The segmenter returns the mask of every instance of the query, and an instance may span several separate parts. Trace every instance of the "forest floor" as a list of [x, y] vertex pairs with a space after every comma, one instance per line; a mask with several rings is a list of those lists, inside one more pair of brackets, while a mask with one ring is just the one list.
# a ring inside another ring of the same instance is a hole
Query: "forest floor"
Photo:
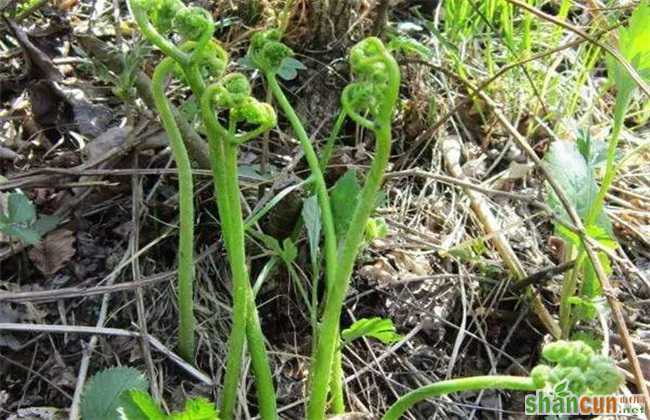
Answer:
[[[558, 317], [561, 279], [572, 266], [549, 211], [545, 173], [517, 143], [522, 137], [541, 159], [554, 141], [606, 143], [612, 124], [613, 89], [607, 78], [604, 52], [577, 34], [500, 0], [487, 15], [481, 2], [457, 0], [440, 3], [397, 1], [388, 6], [385, 26], [374, 1], [354, 3], [338, 15], [332, 31], [316, 30], [315, 6], [329, 1], [295, 1], [285, 39], [302, 65], [294, 78], [281, 82], [318, 149], [322, 146], [338, 113], [340, 92], [350, 78], [346, 55], [350, 45], [379, 29], [384, 40], [401, 39], [411, 47], [397, 56], [402, 72], [401, 100], [393, 124], [392, 155], [376, 217], [384, 219], [389, 233], [367, 245], [358, 260], [342, 319], [342, 328], [361, 318], [390, 317], [402, 338], [389, 346], [368, 338], [353, 342], [343, 351], [347, 406], [355, 412], [378, 415], [406, 391], [440, 379], [494, 373], [524, 374], [539, 361], [541, 344], [551, 339], [519, 283], [531, 283], [552, 316]], [[85, 381], [98, 370], [117, 365], [136, 367], [148, 376], [153, 394], [174, 410], [190, 395], [218, 399], [230, 322], [230, 281], [206, 155], [193, 154], [196, 209], [195, 274], [197, 358], [194, 367], [176, 356], [177, 311], [175, 281], [178, 213], [177, 179], [172, 155], [144, 82], [161, 56], [140, 38], [123, 0], [28, 2], [34, 7], [0, 23], [0, 201], [5, 207], [10, 194], [23, 192], [46, 225], [41, 240], [33, 245], [8, 231], [0, 235], [0, 418], [66, 419]], [[650, 373], [650, 102], [639, 92], [628, 113], [618, 151], [620, 167], [605, 205], [619, 246], [612, 251], [611, 280], [647, 379]], [[301, 419], [312, 343], [308, 309], [284, 264], [269, 264], [274, 251], [251, 239], [247, 247], [252, 278], [261, 283], [257, 302], [272, 361], [282, 419]], [[255, 228], [282, 241], [300, 221], [307, 167], [284, 116], [270, 135], [242, 146], [239, 163], [244, 211], [247, 216], [281, 194], [282, 198]], [[216, 36], [232, 55], [232, 69], [251, 74], [257, 98], [268, 97], [262, 78], [240, 63], [252, 32], [272, 26], [282, 1], [203, 2], [220, 24]], [[412, 410], [409, 418], [516, 418], [523, 413], [523, 393], [487, 391], [433, 399]], [[344, 126], [326, 175], [331, 186], [351, 167], [364, 174], [373, 156], [373, 137], [349, 123]], [[599, 315], [575, 325], [573, 336], [599, 345], [604, 339], [621, 368], [631, 371], [605, 298], [595, 303]], [[588, 1], [570, 6], [566, 20], [594, 36], [626, 22], [631, 6], [603, 9]], [[250, 374], [242, 390], [240, 418], [256, 418], [255, 395]], [[294, 267], [306, 284], [310, 267], [306, 234], [301, 232]], [[561, 12], [557, 2], [534, 1], [542, 11], [555, 15]], [[192, 123], [198, 114], [195, 101], [178, 108]], [[0, 12], [9, 14], [12, 2], [1, 1]], [[177, 100], [187, 94], [182, 89], [174, 93]], [[635, 388], [631, 372], [628, 387]]]

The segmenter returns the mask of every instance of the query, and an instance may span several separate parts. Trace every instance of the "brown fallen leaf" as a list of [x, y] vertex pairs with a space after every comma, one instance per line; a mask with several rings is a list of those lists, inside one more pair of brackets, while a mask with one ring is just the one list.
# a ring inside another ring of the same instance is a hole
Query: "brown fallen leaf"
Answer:
[[60, 229], [49, 234], [29, 251], [29, 257], [37, 268], [45, 275], [51, 275], [57, 272], [74, 256], [75, 252], [74, 244], [75, 238], [73, 234], [70, 230]]

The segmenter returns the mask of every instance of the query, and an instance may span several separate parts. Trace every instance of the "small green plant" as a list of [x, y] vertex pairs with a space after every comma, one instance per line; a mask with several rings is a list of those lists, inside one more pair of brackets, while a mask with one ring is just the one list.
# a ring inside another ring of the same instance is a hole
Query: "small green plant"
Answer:
[[[353, 47], [350, 53], [350, 64], [356, 80], [344, 89], [341, 97], [342, 109], [320, 161], [302, 124], [278, 83], [276, 77], [284, 62], [292, 56], [292, 50], [281, 42], [282, 33], [278, 30], [271, 30], [253, 35], [247, 58], [264, 73], [270, 90], [287, 117], [304, 151], [311, 173], [312, 186], [318, 199], [324, 238], [325, 258], [326, 297], [319, 329], [314, 331], [316, 343], [313, 356], [307, 419], [323, 419], [327, 408], [328, 394], [332, 395], [334, 413], [340, 413], [344, 410], [341, 379], [339, 322], [341, 310], [357, 255], [364, 240], [368, 219], [376, 204], [377, 196], [390, 153], [391, 135], [391, 123], [398, 96], [400, 80], [399, 67], [387, 48], [376, 38], [367, 38]], [[346, 174], [329, 196], [322, 172], [327, 164], [335, 138], [346, 115], [362, 127], [374, 132], [376, 140], [375, 156], [364, 186], [359, 189], [354, 172]], [[345, 205], [335, 205], [337, 192], [348, 198]], [[350, 200], [354, 196], [358, 193], [358, 199]]]
[[80, 412], [82, 420], [219, 420], [218, 413], [214, 404], [203, 398], [196, 398], [187, 400], [183, 411], [166, 414], [161, 410], [158, 404], [147, 391], [148, 381], [142, 373], [135, 369], [124, 367], [117, 367], [104, 370], [94, 375], [83, 388]]
[[60, 219], [56, 216], [44, 215], [38, 217], [34, 206], [27, 196], [19, 192], [13, 192], [6, 195], [6, 212], [0, 212], [0, 232], [23, 241], [26, 245], [32, 245], [39, 242], [44, 235], [56, 227]]
[[[237, 172], [237, 147], [275, 126], [275, 113], [271, 107], [254, 99], [247, 79], [241, 74], [223, 75], [228, 63], [228, 54], [213, 40], [214, 22], [208, 12], [201, 8], [184, 6], [179, 0], [132, 0], [129, 4], [137, 23], [145, 37], [167, 56], [156, 68], [152, 82], [156, 105], [174, 153], [179, 173], [180, 220], [179, 257], [179, 309], [180, 313], [179, 342], [181, 354], [190, 361], [194, 353], [193, 279], [193, 194], [190, 162], [179, 130], [173, 118], [169, 102], [165, 95], [165, 84], [169, 76], [175, 75], [188, 84], [194, 96], [200, 100], [201, 114], [208, 139], [218, 209], [233, 281], [233, 324], [228, 346], [221, 410], [224, 420], [233, 417], [241, 371], [244, 346], [247, 338], [257, 385], [261, 414], [264, 419], [277, 419], [275, 395], [270, 368], [247, 269], [244, 245], [244, 232]], [[183, 40], [179, 47], [164, 36], [172, 31], [178, 33]], [[227, 126], [223, 127], [216, 116], [219, 111], [227, 112]], [[250, 126], [255, 127], [249, 131], [243, 130]]]
[[[546, 157], [558, 184], [562, 187], [584, 223], [587, 234], [605, 248], [613, 249], [618, 246], [608, 217], [604, 210], [604, 201], [617, 171], [616, 162], [617, 148], [626, 113], [636, 89], [636, 84], [619, 62], [611, 58], [608, 62], [608, 73], [617, 90], [614, 108], [614, 122], [607, 145], [594, 141], [585, 133], [580, 134], [577, 143], [557, 142], [552, 145]], [[555, 230], [567, 243], [566, 256], [568, 260], [576, 259], [575, 268], [566, 274], [560, 295], [560, 323], [563, 338], [568, 338], [576, 320], [594, 318], [597, 313], [597, 303], [602, 293], [592, 264], [586, 256], [586, 251], [581, 238], [559, 222]], [[650, 4], [644, 2], [633, 12], [627, 28], [621, 28], [619, 35], [619, 48], [622, 54], [645, 80], [650, 80]], [[570, 223], [570, 219], [554, 194], [550, 193], [547, 199], [562, 221]], [[599, 251], [598, 256], [604, 268], [608, 271], [611, 264], [607, 255]], [[605, 167], [600, 187], [596, 183], [596, 175], [603, 163]], [[583, 279], [578, 290], [579, 276]]]
[[389, 409], [381, 419], [386, 420], [398, 420], [411, 407], [425, 399], [457, 392], [482, 390], [486, 389], [532, 391], [547, 388], [553, 389], [559, 386], [565, 387], [575, 395], [606, 395], [615, 392], [622, 383], [624, 378], [612, 360], [607, 357], [595, 354], [591, 347], [580, 341], [558, 341], [548, 344], [543, 348], [542, 355], [551, 365], [541, 364], [533, 369], [528, 377], [498, 375], [482, 376], [454, 379], [437, 382], [417, 389], [399, 398]]

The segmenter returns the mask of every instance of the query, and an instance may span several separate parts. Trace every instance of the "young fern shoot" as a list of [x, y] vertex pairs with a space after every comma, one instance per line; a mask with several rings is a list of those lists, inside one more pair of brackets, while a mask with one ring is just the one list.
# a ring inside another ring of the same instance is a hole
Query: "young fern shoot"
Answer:
[[426, 399], [456, 392], [484, 390], [486, 389], [532, 391], [547, 388], [552, 388], [559, 384], [565, 383], [570, 391], [576, 395], [606, 395], [615, 392], [623, 381], [623, 377], [612, 360], [604, 356], [596, 355], [592, 349], [582, 341], [558, 341], [547, 345], [542, 350], [543, 357], [555, 366], [550, 366], [542, 364], [535, 367], [529, 377], [523, 377], [499, 375], [480, 376], [447, 380], [438, 382], [416, 389], [398, 399], [383, 416], [382, 420], [399, 420], [412, 406]]
[[347, 115], [358, 124], [374, 133], [376, 142], [375, 155], [350, 223], [337, 254], [336, 276], [328, 281], [328, 291], [316, 349], [312, 359], [312, 370], [310, 396], [306, 416], [311, 420], [324, 419], [326, 410], [329, 380], [333, 370], [332, 364], [333, 360], [340, 361], [335, 355], [340, 345], [339, 328], [341, 310], [348, 288], [355, 261], [364, 237], [365, 227], [373, 210], [390, 154], [391, 144], [391, 123], [399, 92], [400, 74], [397, 62], [379, 39], [372, 37], [363, 40], [351, 49], [350, 58], [351, 67], [356, 80], [345, 88], [342, 94], [342, 106]]
[[[276, 120], [273, 108], [254, 99], [248, 82], [242, 74], [222, 75], [228, 64], [228, 54], [213, 40], [214, 24], [210, 15], [204, 9], [184, 6], [179, 0], [130, 0], [131, 10], [145, 37], [168, 56], [160, 65], [155, 77], [156, 85], [157, 106], [175, 152], [183, 183], [179, 193], [181, 197], [181, 258], [179, 262], [179, 305], [181, 309], [180, 344], [183, 356], [190, 360], [193, 353], [193, 338], [194, 320], [192, 312], [193, 295], [192, 290], [192, 242], [193, 217], [187, 210], [192, 203], [190, 164], [179, 133], [164, 94], [164, 83], [168, 75], [177, 74], [189, 85], [196, 98], [200, 98], [202, 115], [207, 131], [218, 209], [222, 224], [222, 229], [233, 279], [233, 327], [229, 341], [221, 414], [223, 420], [233, 418], [242, 365], [244, 345], [247, 337], [257, 388], [261, 416], [264, 420], [277, 418], [275, 392], [269, 363], [246, 264], [244, 231], [237, 171], [237, 146], [264, 133], [275, 125]], [[178, 47], [162, 35], [172, 29], [183, 37], [184, 43]], [[228, 128], [221, 127], [214, 108], [228, 112]], [[254, 126], [250, 131], [241, 131], [239, 125]], [[207, 78], [218, 81], [206, 87]]]
[[[242, 74], [234, 73], [226, 76], [221, 82], [212, 84], [206, 88], [201, 98], [201, 111], [207, 130], [210, 147], [219, 213], [223, 223], [224, 237], [233, 272], [233, 327], [229, 341], [221, 409], [221, 416], [227, 419], [232, 417], [235, 408], [245, 341], [248, 334], [253, 366], [257, 380], [257, 389], [262, 419], [277, 419], [275, 395], [270, 368], [264, 345], [264, 338], [261, 330], [245, 260], [244, 238], [244, 227], [240, 199], [237, 170], [237, 154], [238, 146], [256, 137], [275, 126], [276, 118], [274, 110], [267, 104], [259, 102], [251, 96], [251, 89], [247, 79]], [[228, 114], [228, 128], [224, 127], [220, 124], [216, 114], [217, 110], [226, 110]], [[247, 124], [256, 128], [246, 132], [238, 132], [238, 124]]]
[[[170, 140], [170, 144], [178, 168], [180, 225], [179, 232], [178, 287], [179, 323], [179, 354], [188, 361], [193, 361], [194, 355], [193, 279], [194, 275], [193, 254], [194, 210], [193, 205], [193, 186], [190, 161], [181, 135], [172, 113], [170, 105], [165, 95], [165, 85], [169, 76], [176, 73], [177, 63], [184, 70], [189, 69], [199, 62], [208, 46], [214, 30], [214, 24], [211, 18], [203, 9], [186, 7], [180, 2], [172, 0], [130, 0], [129, 5], [133, 15], [146, 38], [161, 49], [168, 57], [157, 66], [152, 82], [152, 87], [155, 104]], [[156, 24], [166, 30], [174, 29], [190, 41], [180, 48], [161, 35], [150, 20], [150, 16], [154, 17]], [[187, 53], [184, 49], [191, 49], [191, 53]]]

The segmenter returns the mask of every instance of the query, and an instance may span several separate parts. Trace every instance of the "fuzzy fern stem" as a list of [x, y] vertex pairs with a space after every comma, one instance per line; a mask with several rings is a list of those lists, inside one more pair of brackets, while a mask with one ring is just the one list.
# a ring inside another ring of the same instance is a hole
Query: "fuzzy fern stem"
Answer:
[[193, 311], [193, 278], [194, 274], [193, 251], [194, 210], [192, 173], [190, 160], [180, 132], [176, 123], [169, 103], [165, 94], [165, 85], [168, 77], [174, 69], [175, 61], [171, 58], [166, 58], [157, 66], [152, 79], [152, 91], [156, 107], [159, 113], [164, 128], [169, 138], [169, 142], [176, 162], [178, 172], [180, 224], [179, 233], [178, 282], [179, 326], [179, 352], [185, 360], [192, 361], [194, 356], [194, 335], [195, 323]]
[[[201, 110], [207, 130], [219, 213], [222, 221], [223, 233], [233, 276], [233, 317], [231, 335], [229, 339], [221, 407], [221, 417], [227, 420], [233, 418], [242, 366], [244, 345], [247, 337], [255, 376], [261, 417], [266, 420], [277, 419], [276, 397], [262, 331], [258, 317], [245, 259], [245, 239], [237, 170], [237, 158], [238, 144], [232, 119], [228, 131], [220, 125], [215, 114], [214, 103], [215, 96], [223, 94], [224, 88], [221, 84], [213, 84], [206, 89], [201, 98]], [[250, 139], [253, 135], [244, 135], [242, 139]]]
[[417, 389], [408, 393], [397, 400], [382, 417], [382, 420], [398, 420], [414, 405], [429, 398], [457, 392], [482, 390], [489, 389], [512, 390], [532, 391], [538, 388], [530, 377], [524, 377], [492, 375], [447, 380], [431, 384]]
[[[378, 38], [368, 38], [352, 48], [351, 59], [353, 70], [359, 74], [361, 81], [350, 85], [343, 91], [342, 102], [344, 111], [357, 123], [374, 132], [376, 144], [375, 155], [343, 242], [337, 253], [337, 265], [334, 281], [330, 282], [317, 345], [313, 360], [310, 398], [307, 407], [307, 419], [312, 420], [321, 420], [325, 418], [329, 381], [333, 371], [333, 362], [340, 363], [340, 358], [335, 357], [340, 343], [339, 335], [341, 310], [349, 285], [355, 261], [364, 238], [366, 224], [375, 206], [377, 196], [390, 155], [391, 143], [391, 121], [399, 90], [400, 80], [399, 67]], [[358, 112], [361, 106], [374, 117], [374, 121], [369, 120]], [[337, 385], [332, 389], [339, 390], [343, 388]], [[335, 395], [334, 401], [342, 397]]]

